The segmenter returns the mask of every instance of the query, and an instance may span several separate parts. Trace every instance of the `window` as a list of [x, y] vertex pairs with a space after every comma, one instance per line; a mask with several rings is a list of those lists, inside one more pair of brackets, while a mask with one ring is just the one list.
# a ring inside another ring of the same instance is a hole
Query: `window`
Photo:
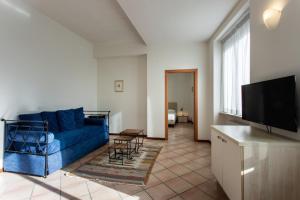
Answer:
[[247, 16], [228, 34], [222, 42], [222, 71], [221, 78], [222, 82], [221, 87], [221, 105], [222, 111], [226, 113], [241, 116], [242, 112], [241, 86], [250, 83], [250, 23], [249, 16]]

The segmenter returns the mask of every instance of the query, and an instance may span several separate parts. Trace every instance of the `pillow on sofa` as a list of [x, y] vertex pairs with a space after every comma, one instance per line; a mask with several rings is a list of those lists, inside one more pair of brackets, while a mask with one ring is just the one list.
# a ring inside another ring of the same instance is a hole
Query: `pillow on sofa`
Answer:
[[[19, 119], [21, 120], [28, 121], [40, 121], [42, 122], [43, 120], [41, 114], [42, 113], [35, 113], [33, 114], [23, 114], [19, 115]], [[34, 122], [32, 123], [31, 124], [31, 125], [36, 126], [40, 126], [44, 125], [42, 123]]]
[[60, 128], [61, 131], [66, 131], [76, 129], [76, 127], [74, 111], [75, 110], [72, 109], [68, 110], [61, 110], [56, 112], [57, 114], [57, 118]]
[[74, 111], [76, 126], [78, 128], [82, 128], [84, 126], [84, 122], [85, 116], [84, 117], [83, 107], [79, 107], [81, 108], [74, 109]]
[[48, 123], [48, 127], [50, 132], [55, 132], [53, 133], [59, 132], [59, 127], [57, 119], [56, 112], [42, 112], [41, 115], [43, 120], [46, 121], [47, 119]]

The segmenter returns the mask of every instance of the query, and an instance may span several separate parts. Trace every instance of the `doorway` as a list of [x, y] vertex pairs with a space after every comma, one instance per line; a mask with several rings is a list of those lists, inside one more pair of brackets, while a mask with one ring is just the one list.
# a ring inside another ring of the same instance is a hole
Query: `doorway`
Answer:
[[[198, 141], [198, 70], [196, 69], [179, 69], [177, 70], [166, 70], [165, 73], [165, 139], [168, 140], [169, 136], [169, 126], [176, 126], [178, 122], [178, 120], [181, 122], [191, 122], [193, 123], [194, 141]], [[170, 79], [170, 77], [176, 75], [180, 75], [178, 74], [183, 74], [190, 75], [193, 79], [192, 83], [193, 87], [191, 88], [187, 88], [187, 90], [191, 90], [193, 94], [192, 98], [193, 102], [192, 111], [191, 111], [187, 108], [185, 108], [177, 102], [173, 100], [169, 99], [169, 84], [171, 84]], [[172, 119], [176, 121], [174, 123]]]

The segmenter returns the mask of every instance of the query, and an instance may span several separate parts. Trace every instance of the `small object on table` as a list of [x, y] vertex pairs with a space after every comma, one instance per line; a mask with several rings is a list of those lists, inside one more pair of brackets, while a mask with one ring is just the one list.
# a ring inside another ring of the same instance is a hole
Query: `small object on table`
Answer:
[[[127, 129], [123, 131], [119, 134], [123, 136], [128, 136], [135, 137], [136, 139], [136, 143], [135, 148], [136, 152], [138, 152], [139, 148], [143, 146], [144, 136], [145, 138], [144, 131], [143, 129]], [[141, 141], [140, 139], [141, 137]]]
[[126, 146], [126, 154], [128, 159], [132, 159], [131, 155], [135, 150], [135, 148], [132, 148], [132, 140], [136, 138], [132, 136], [119, 135], [121, 136], [117, 136], [114, 140], [114, 144], [125, 144]]

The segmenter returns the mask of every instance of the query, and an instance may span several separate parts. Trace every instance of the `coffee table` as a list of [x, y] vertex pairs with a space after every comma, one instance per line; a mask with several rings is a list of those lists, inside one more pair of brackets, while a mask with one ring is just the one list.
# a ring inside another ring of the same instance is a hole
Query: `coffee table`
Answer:
[[142, 129], [127, 129], [121, 132], [120, 133], [121, 136], [127, 136], [134, 137], [136, 139], [136, 143], [135, 148], [136, 152], [138, 152], [139, 148], [143, 146], [144, 137], [147, 137], [144, 134], [144, 130]]
[[110, 164], [112, 160], [121, 160], [122, 166], [124, 163], [124, 156], [123, 158], [124, 153], [124, 149], [128, 148], [126, 144], [111, 144], [110, 146], [109, 144], [108, 151], [109, 158], [109, 162]]
[[128, 159], [132, 159], [131, 153], [132, 154], [135, 150], [136, 149], [132, 147], [132, 141], [137, 137], [132, 136], [122, 135], [118, 136], [114, 139], [114, 144], [125, 144], [126, 146], [126, 154]]

